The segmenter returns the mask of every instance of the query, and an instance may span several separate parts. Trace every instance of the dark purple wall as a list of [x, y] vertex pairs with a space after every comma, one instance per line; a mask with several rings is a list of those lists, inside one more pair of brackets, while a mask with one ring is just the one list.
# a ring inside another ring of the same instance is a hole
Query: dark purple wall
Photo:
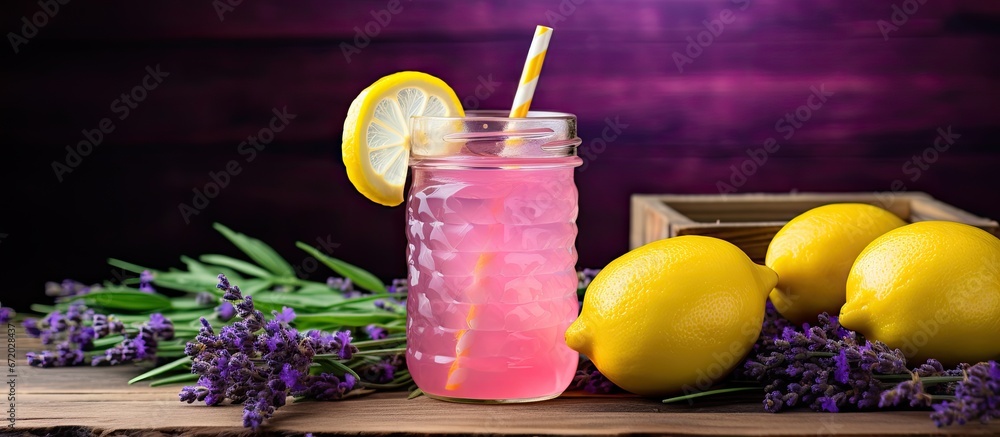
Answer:
[[[385, 279], [404, 275], [403, 209], [379, 207], [360, 196], [347, 181], [338, 150], [343, 117], [354, 95], [378, 77], [400, 70], [421, 70], [443, 77], [471, 107], [508, 108], [535, 24], [556, 28], [533, 107], [578, 113], [587, 164], [577, 175], [581, 196], [579, 265], [599, 267], [627, 250], [628, 196], [632, 193], [714, 193], [723, 181], [737, 191], [885, 191], [893, 187], [924, 191], [974, 213], [1000, 219], [995, 172], [1000, 162], [998, 104], [1000, 97], [1000, 3], [990, 0], [864, 1], [692, 0], [400, 1], [397, 13], [384, 12], [390, 1], [246, 0], [219, 16], [212, 0], [73, 2], [65, 4], [25, 43], [0, 48], [0, 138], [5, 153], [0, 159], [0, 297], [20, 307], [40, 297], [43, 281], [72, 277], [95, 282], [111, 276], [104, 259], [113, 256], [156, 267], [177, 265], [179, 255], [234, 251], [209, 226], [215, 220], [271, 243], [295, 265], [305, 257], [292, 243], [326, 238], [340, 244], [334, 255], [364, 266]], [[178, 209], [233, 159], [243, 169], [200, 213], [185, 220]], [[66, 161], [66, 146], [81, 142], [106, 117], [115, 127], [60, 183], [51, 163]], [[240, 152], [239, 143], [268, 125], [275, 107], [297, 115], [251, 163]], [[22, 35], [23, 21], [43, 11], [36, 0], [4, 1], [0, 31]], [[142, 82], [149, 65], [169, 74], [126, 114], [118, 97]], [[961, 136], [940, 153], [933, 149], [939, 128]], [[613, 140], [598, 142], [610, 119], [624, 126]], [[366, 45], [355, 33], [366, 28], [375, 34]], [[347, 61], [344, 45], [356, 44]], [[832, 96], [809, 97], [821, 88]], [[748, 152], [764, 164], [747, 163]], [[913, 161], [924, 153], [933, 163]]]

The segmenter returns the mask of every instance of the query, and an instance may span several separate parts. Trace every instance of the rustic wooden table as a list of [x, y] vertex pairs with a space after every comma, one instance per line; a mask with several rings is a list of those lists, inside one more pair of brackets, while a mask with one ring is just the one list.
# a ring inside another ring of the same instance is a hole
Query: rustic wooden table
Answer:
[[[939, 429], [929, 420], [927, 411], [828, 414], [801, 411], [773, 414], [763, 412], [759, 401], [750, 397], [685, 405], [664, 405], [655, 400], [632, 397], [585, 397], [569, 395], [543, 403], [512, 405], [469, 405], [440, 402], [424, 397], [408, 400], [402, 392], [375, 394], [339, 402], [306, 402], [287, 405], [262, 429], [262, 433], [279, 435], [326, 434], [377, 435], [709, 435], [918, 435], [959, 434], [1000, 435], [1000, 423], [970, 425]], [[147, 384], [126, 385], [126, 381], [143, 371], [138, 367], [38, 369], [24, 365], [23, 352], [37, 349], [37, 343], [26, 339], [19, 342], [16, 372], [16, 428], [0, 428], [0, 435], [106, 435], [110, 436], [199, 435], [238, 435], [250, 433], [241, 428], [241, 405], [211, 406], [181, 404], [177, 398], [178, 386], [150, 388]]]

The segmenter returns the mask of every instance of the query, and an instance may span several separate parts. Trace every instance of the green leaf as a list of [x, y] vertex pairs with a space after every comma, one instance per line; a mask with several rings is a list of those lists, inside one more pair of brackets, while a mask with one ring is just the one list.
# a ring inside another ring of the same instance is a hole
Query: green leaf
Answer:
[[136, 273], [140, 273], [145, 270], [153, 272], [157, 271], [155, 269], [151, 269], [127, 262], [113, 258], [108, 258], [108, 264], [121, 269], [131, 272]]
[[[404, 298], [408, 295], [405, 293], [395, 293], [391, 294], [388, 293], [384, 294], [376, 294], [349, 299], [345, 299], [330, 306], [330, 308], [340, 308], [353, 306], [354, 304], [365, 303], [380, 299]], [[367, 306], [362, 309], [369, 310], [373, 307], [365, 305]]]
[[[252, 295], [268, 291], [274, 285], [271, 281], [264, 279], [252, 279], [250, 280], [245, 280], [242, 284], [246, 286], [241, 286], [244, 295]], [[239, 284], [233, 284], [236, 285], [241, 285]]]
[[167, 341], [160, 342], [157, 346], [157, 353], [168, 351], [178, 351], [182, 352], [186, 349], [187, 341], [182, 339], [175, 339]]
[[388, 322], [401, 318], [405, 318], [405, 316], [384, 312], [371, 312], [367, 313], [347, 312], [321, 312], [323, 313], [302, 314], [298, 314], [294, 322], [299, 329], [320, 328], [360, 327], [375, 323], [375, 324]]
[[177, 351], [164, 351], [162, 352], [158, 351], [156, 355], [159, 358], [178, 358], [186, 356], [182, 349]]
[[128, 385], [156, 376], [187, 366], [191, 363], [191, 357], [185, 357], [167, 364], [157, 367], [138, 376], [128, 381]]
[[94, 348], [99, 349], [106, 348], [117, 344], [124, 340], [124, 336], [120, 335], [113, 335], [94, 340], [93, 343]]
[[267, 278], [272, 277], [271, 273], [255, 265], [248, 262], [223, 255], [207, 254], [199, 257], [200, 260], [206, 263], [221, 266], [228, 267], [236, 271], [252, 276], [260, 278]]
[[155, 387], [173, 384], [192, 382], [198, 380], [199, 376], [200, 375], [188, 373], [183, 373], [171, 376], [170, 376], [151, 382], [149, 386], [151, 387]]
[[418, 388], [409, 393], [407, 400], [411, 400], [421, 396], [425, 394]]
[[343, 375], [348, 373], [355, 377], [357, 381], [362, 381], [359, 375], [352, 369], [346, 365], [330, 357], [318, 357], [313, 360], [318, 364], [324, 372], [329, 373], [336, 371], [339, 371], [338, 375]]
[[214, 223], [213, 227], [221, 233], [241, 250], [245, 253], [255, 262], [276, 275], [287, 277], [294, 277], [294, 272], [290, 264], [286, 261], [272, 248], [259, 240], [255, 239], [234, 231], [219, 223]]
[[186, 266], [189, 272], [200, 275], [217, 275], [218, 273], [212, 270], [206, 265], [196, 260], [186, 256], [181, 256], [181, 260]]
[[364, 349], [369, 347], [376, 346], [393, 345], [406, 342], [406, 336], [397, 336], [395, 337], [390, 337], [378, 340], [352, 341], [352, 344], [360, 349]]
[[172, 298], [171, 300], [172, 310], [191, 310], [212, 308], [218, 304], [218, 302], [214, 302], [207, 305], [200, 304], [196, 298]]
[[56, 310], [56, 306], [50, 305], [36, 304], [32, 304], [28, 307], [33, 311], [39, 313], [46, 314], [50, 313]]
[[399, 347], [397, 348], [379, 349], [359, 351], [354, 353], [353, 356], [378, 356], [396, 354], [406, 352], [406, 347]]
[[217, 276], [182, 272], [157, 272], [154, 276], [153, 283], [157, 286], [175, 290], [194, 293], [203, 292], [207, 292], [221, 296], [222, 292], [216, 288], [218, 281]]
[[128, 288], [121, 288], [107, 288], [91, 292], [80, 297], [88, 306], [98, 306], [108, 309], [113, 309], [133, 311], [157, 311], [171, 308], [170, 298], [157, 293], [147, 293]]
[[297, 242], [295, 246], [308, 253], [343, 277], [351, 280], [355, 285], [366, 290], [379, 293], [386, 293], [386, 289], [381, 280], [371, 273], [365, 270], [336, 258], [328, 256], [317, 249], [303, 242]]
[[297, 293], [281, 292], [260, 292], [251, 295], [255, 304], [265, 304], [276, 307], [277, 310], [282, 306], [287, 306], [298, 311], [317, 311], [326, 309], [343, 299], [340, 295], [338, 300], [330, 296], [302, 295]]
[[336, 291], [335, 291], [325, 284], [313, 282], [304, 282], [304, 284], [294, 293], [302, 295], [325, 296], [329, 296], [340, 301], [346, 300], [345, 299], [342, 294]]
[[200, 309], [181, 311], [164, 312], [163, 315], [175, 323], [188, 322], [188, 321], [197, 320], [203, 317], [211, 316], [214, 312], [214, 308], [204, 308]]

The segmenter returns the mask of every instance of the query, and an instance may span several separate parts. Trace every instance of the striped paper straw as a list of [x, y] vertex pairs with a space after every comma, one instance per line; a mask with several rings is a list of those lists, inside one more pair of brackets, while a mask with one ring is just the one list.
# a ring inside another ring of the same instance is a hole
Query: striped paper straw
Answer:
[[545, 26], [537, 25], [532, 42], [530, 47], [516, 94], [510, 115], [511, 118], [522, 118], [527, 116], [528, 112], [544, 60], [553, 29]]

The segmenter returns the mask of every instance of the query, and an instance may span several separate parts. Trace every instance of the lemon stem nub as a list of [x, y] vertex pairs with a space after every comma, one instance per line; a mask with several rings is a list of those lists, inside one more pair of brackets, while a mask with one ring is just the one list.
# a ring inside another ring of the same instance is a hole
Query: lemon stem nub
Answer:
[[757, 268], [758, 276], [765, 287], [764, 289], [765, 296], [771, 292], [773, 288], [777, 285], [778, 279], [778, 274], [773, 270], [765, 266], [755, 265]]
[[579, 318], [567, 328], [565, 335], [566, 344], [572, 349], [585, 355], [590, 356], [590, 344], [589, 337], [586, 333], [586, 325]]

